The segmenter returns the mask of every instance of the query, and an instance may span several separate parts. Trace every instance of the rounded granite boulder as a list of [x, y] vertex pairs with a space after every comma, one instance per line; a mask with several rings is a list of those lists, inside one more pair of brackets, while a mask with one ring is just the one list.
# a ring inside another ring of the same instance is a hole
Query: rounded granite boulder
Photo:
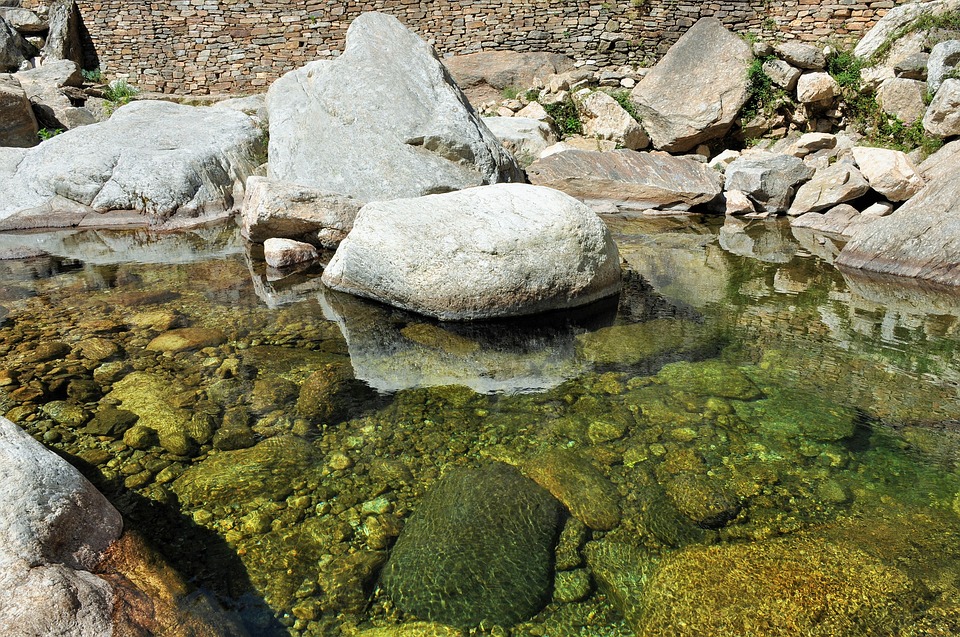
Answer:
[[343, 241], [323, 274], [323, 282], [331, 288], [446, 320], [468, 320], [522, 315], [581, 306], [617, 293], [620, 287], [620, 267], [618, 249], [602, 220], [579, 201], [554, 189], [523, 184], [496, 184], [443, 194], [371, 203], [362, 208], [348, 237]]
[[561, 506], [549, 493], [507, 464], [494, 463], [478, 468], [455, 470], [444, 476], [428, 493], [403, 530], [381, 575], [382, 586], [399, 608], [420, 618], [463, 628], [475, 627], [482, 622], [508, 626], [534, 615], [549, 601], [553, 578], [553, 553], [559, 530]]

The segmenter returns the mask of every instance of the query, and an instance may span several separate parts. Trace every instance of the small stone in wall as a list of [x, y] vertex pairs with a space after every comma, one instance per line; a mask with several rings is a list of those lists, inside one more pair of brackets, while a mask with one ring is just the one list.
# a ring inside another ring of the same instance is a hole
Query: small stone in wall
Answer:
[[272, 267], [281, 268], [316, 259], [319, 255], [317, 249], [310, 244], [288, 239], [272, 238], [264, 241], [264, 254], [267, 264]]

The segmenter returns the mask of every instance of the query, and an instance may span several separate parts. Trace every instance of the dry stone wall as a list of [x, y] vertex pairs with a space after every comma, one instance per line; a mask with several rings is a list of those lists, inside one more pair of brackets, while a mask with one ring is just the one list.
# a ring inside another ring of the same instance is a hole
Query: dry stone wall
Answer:
[[[78, 4], [101, 67], [111, 75], [129, 75], [132, 82], [147, 91], [194, 94], [259, 92], [284, 72], [315, 59], [335, 56], [342, 49], [346, 30], [353, 18], [365, 11], [381, 11], [393, 14], [447, 55], [489, 50], [546, 51], [564, 53], [580, 60], [591, 60], [599, 66], [652, 64], [694, 22], [704, 16], [716, 16], [734, 31], [809, 41], [859, 36], [896, 3], [891, 0], [736, 0], [715, 3], [686, 0], [609, 0], [603, 3], [572, 0], [262, 0], [78, 0]], [[33, 9], [45, 0], [23, 0], [23, 5]]]

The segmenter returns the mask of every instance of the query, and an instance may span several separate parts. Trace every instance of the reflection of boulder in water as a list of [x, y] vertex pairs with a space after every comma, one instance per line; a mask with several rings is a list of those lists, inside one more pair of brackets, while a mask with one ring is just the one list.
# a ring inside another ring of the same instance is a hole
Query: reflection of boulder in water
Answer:
[[324, 289], [319, 298], [326, 317], [338, 323], [348, 344], [355, 375], [380, 391], [390, 392], [408, 388], [460, 384], [482, 393], [539, 391], [553, 387], [586, 371], [587, 364], [576, 355], [575, 335], [613, 323], [617, 306], [612, 299], [570, 312], [542, 315], [527, 320], [462, 323], [439, 323], [421, 316]]
[[29, 249], [35, 254], [45, 254], [79, 260], [90, 265], [107, 265], [125, 263], [145, 263], [178, 264], [211, 260], [239, 253], [244, 249], [234, 224], [217, 224], [197, 227], [189, 230], [157, 232], [142, 228], [132, 229], [76, 229], [33, 232], [0, 233], [0, 258], [16, 258], [18, 251]]
[[610, 221], [622, 258], [637, 272], [650, 282], [657, 291], [669, 299], [695, 307], [702, 307], [722, 300], [729, 275], [724, 253], [716, 247], [716, 236], [710, 228], [691, 219], [685, 219], [681, 222], [674, 218], [657, 218], [653, 219], [618, 219]]
[[938, 323], [954, 326], [960, 316], [960, 289], [923, 280], [872, 273], [865, 271], [840, 267], [839, 269], [849, 289], [860, 297], [901, 314], [923, 319], [931, 320], [935, 317], [941, 317]]
[[832, 264], [846, 243], [846, 239], [835, 235], [830, 235], [815, 231], [809, 228], [793, 227], [792, 233], [799, 244], [805, 250], [829, 264]]
[[795, 257], [799, 247], [791, 235], [789, 225], [784, 222], [747, 222], [728, 216], [719, 232], [719, 243], [722, 248], [733, 254], [771, 263], [788, 263]]
[[268, 308], [273, 309], [314, 298], [317, 292], [324, 288], [320, 279], [326, 259], [306, 263], [280, 270], [268, 266], [264, 260], [262, 247], [248, 244], [245, 254], [245, 258], [255, 293]]

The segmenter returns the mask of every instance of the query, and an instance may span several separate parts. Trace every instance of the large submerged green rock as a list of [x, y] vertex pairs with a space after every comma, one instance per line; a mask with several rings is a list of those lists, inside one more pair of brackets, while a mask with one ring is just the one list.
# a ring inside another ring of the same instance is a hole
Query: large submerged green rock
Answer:
[[671, 355], [687, 354], [710, 350], [715, 347], [713, 336], [699, 324], [691, 321], [663, 318], [639, 323], [611, 326], [577, 336], [577, 352], [586, 359], [596, 364], [611, 365], [635, 365]]
[[425, 497], [400, 536], [382, 573], [382, 583], [387, 593], [401, 609], [421, 618], [465, 628], [484, 623], [511, 625], [537, 613], [548, 600], [553, 579], [552, 558], [559, 525], [560, 505], [550, 494], [509, 465], [495, 463], [478, 468], [454, 470], [442, 478]]

